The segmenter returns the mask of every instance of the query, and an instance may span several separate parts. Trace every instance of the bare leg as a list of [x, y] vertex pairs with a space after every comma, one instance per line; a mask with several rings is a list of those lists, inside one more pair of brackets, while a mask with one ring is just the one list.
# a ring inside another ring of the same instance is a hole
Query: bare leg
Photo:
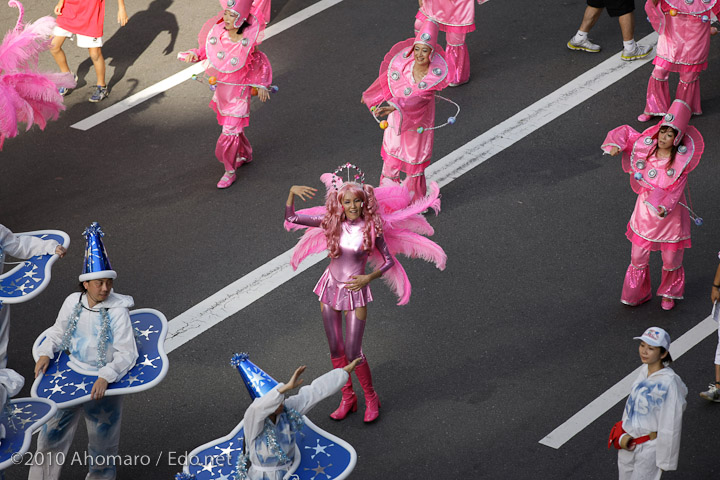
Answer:
[[94, 65], [95, 70], [97, 78], [97, 85], [102, 87], [106, 87], [105, 80], [105, 65], [104, 58], [101, 51], [101, 47], [92, 47], [88, 49], [90, 57]]
[[600, 17], [602, 13], [603, 9], [587, 6], [579, 30], [583, 32], [589, 32], [596, 23]]
[[618, 18], [621, 30], [623, 41], [629, 41], [633, 40], [634, 36], [634, 29], [635, 23], [634, 16], [634, 12], [630, 12], [619, 17]]
[[68, 67], [66, 56], [62, 48], [63, 43], [67, 37], [63, 36], [54, 36], [51, 42], [51, 46], [50, 51], [59, 68], [60, 68], [61, 72], [66, 73], [70, 72], [69, 65]]

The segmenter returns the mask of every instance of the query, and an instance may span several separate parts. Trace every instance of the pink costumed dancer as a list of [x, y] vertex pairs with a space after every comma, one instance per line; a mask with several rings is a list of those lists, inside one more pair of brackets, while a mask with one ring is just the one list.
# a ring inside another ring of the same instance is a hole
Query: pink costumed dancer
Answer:
[[14, 0], [9, 0], [8, 5], [19, 9], [19, 17], [15, 27], [5, 35], [0, 47], [0, 150], [6, 138], [18, 136], [18, 123], [25, 123], [28, 131], [35, 123], [43, 130], [48, 120], [58, 119], [59, 112], [65, 109], [62, 96], [56, 91], [60, 87], [72, 88], [76, 84], [71, 74], [38, 72], [38, 56], [42, 52], [50, 48], [50, 38], [56, 21], [51, 17], [42, 17], [33, 23], [23, 24], [24, 9], [21, 3]]
[[[328, 250], [331, 261], [314, 289], [320, 300], [323, 322], [329, 345], [332, 363], [335, 368], [341, 368], [358, 357], [364, 359], [354, 370], [364, 391], [366, 406], [364, 421], [371, 422], [379, 416], [380, 403], [374, 388], [368, 362], [362, 350], [362, 341], [367, 315], [367, 304], [373, 300], [368, 283], [382, 275], [398, 296], [400, 306], [409, 302], [411, 286], [404, 269], [394, 255], [398, 253], [431, 261], [441, 270], [445, 268], [446, 256], [442, 248], [424, 236], [435, 232], [420, 212], [429, 208], [440, 211], [439, 190], [436, 183], [431, 184], [430, 196], [411, 204], [411, 195], [405, 187], [389, 181], [377, 189], [363, 183], [364, 175], [353, 165], [347, 164], [338, 168], [334, 174], [324, 174], [321, 178], [327, 187], [326, 205], [294, 212], [294, 197], [299, 196], [304, 200], [315, 195], [316, 189], [302, 186], [292, 186], [286, 205], [285, 226], [289, 231], [309, 227], [294, 250], [291, 264], [294, 270], [307, 255]], [[342, 389], [343, 395], [340, 406], [330, 416], [339, 421], [357, 409], [357, 398], [350, 378]], [[352, 168], [358, 172], [353, 181], [343, 182], [338, 175], [343, 170]], [[374, 269], [372, 273], [365, 275], [365, 268], [368, 261]], [[345, 336], [343, 339], [342, 312], [345, 312]]]
[[654, 116], [661, 116], [666, 113], [670, 104], [670, 95], [668, 81], [670, 72], [678, 72], [680, 77], [676, 98], [682, 100], [688, 104], [694, 115], [702, 114], [699, 79], [700, 72], [706, 69], [710, 43], [710, 36], [716, 32], [711, 25], [711, 16], [720, 13], [720, 2], [716, 0], [647, 0], [645, 8], [648, 17], [659, 36], [654, 63], [655, 67], [649, 80], [644, 111], [637, 119], [642, 122], [647, 121]]
[[217, 141], [215, 155], [225, 168], [225, 173], [217, 184], [217, 188], [227, 188], [237, 180], [236, 169], [242, 165], [252, 161], [252, 148], [244, 132], [249, 123], [251, 95], [255, 89], [259, 98], [263, 103], [269, 99], [269, 90], [272, 80], [271, 64], [265, 54], [256, 49], [261, 42], [266, 20], [262, 17], [264, 9], [269, 11], [269, 2], [261, 4], [259, 9], [253, 8], [252, 0], [220, 0], [224, 12], [206, 22], [198, 37], [199, 47], [178, 54], [179, 59], [188, 62], [206, 61], [206, 73], [210, 87], [214, 92], [210, 106], [216, 114], [218, 122], [222, 127], [222, 132]]
[[609, 132], [601, 148], [613, 156], [621, 152], [624, 171], [630, 174], [631, 186], [638, 196], [632, 216], [628, 224], [626, 236], [632, 242], [631, 261], [626, 273], [620, 301], [632, 307], [641, 304], [651, 299], [651, 288], [648, 264], [650, 252], [660, 250], [662, 254], [663, 267], [661, 284], [656, 294], [663, 297], [661, 308], [668, 310], [674, 308], [674, 300], [683, 298], [685, 278], [682, 262], [684, 249], [691, 247], [690, 231], [691, 217], [686, 209], [693, 213], [687, 203], [684, 191], [687, 185], [688, 174], [698, 165], [704, 149], [704, 141], [698, 130], [687, 124], [692, 114], [686, 102], [675, 100], [660, 123], [639, 133], [626, 124]]
[[[380, 68], [379, 77], [362, 95], [362, 101], [378, 118], [387, 115], [387, 121], [380, 126], [385, 129], [381, 153], [384, 162], [381, 179], [387, 178], [395, 182], [400, 183], [400, 172], [406, 172], [405, 184], [415, 200], [426, 195], [426, 181], [424, 172], [430, 162], [433, 147], [435, 115], [435, 94], [448, 85], [448, 65], [445, 59], [445, 53], [437, 43], [438, 24], [430, 20], [423, 24], [415, 39], [411, 38], [396, 44], [385, 56]], [[385, 101], [390, 106], [379, 106]]]
[[[419, 9], [416, 15], [415, 29], [416, 33], [421, 29], [424, 22], [428, 20], [433, 20], [439, 24], [440, 30], [446, 33], [447, 46], [446, 50], [448, 62], [450, 66], [449, 79], [449, 86], [458, 86], [468, 82], [470, 78], [470, 71], [469, 52], [465, 42], [466, 34], [475, 31], [475, 8], [473, 0], [418, 0]], [[477, 4], [483, 4], [489, 0], [477, 0]]]

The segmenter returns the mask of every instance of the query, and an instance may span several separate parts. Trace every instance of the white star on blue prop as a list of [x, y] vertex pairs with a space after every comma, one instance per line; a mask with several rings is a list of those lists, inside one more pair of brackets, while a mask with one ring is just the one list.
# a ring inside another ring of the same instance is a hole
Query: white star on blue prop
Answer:
[[158, 368], [157, 366], [152, 363], [154, 362], [160, 358], [161, 357], [157, 357], [151, 360], [150, 361], [147, 354], [145, 354], [144, 357], [145, 358], [143, 362], [140, 363], [140, 365], [147, 366], [151, 366], [154, 368]]
[[214, 468], [217, 468], [217, 466], [213, 464], [213, 462], [212, 461], [207, 464], [204, 465], [201, 471], [209, 471], [212, 476], [214, 474], [213, 471]]
[[49, 396], [49, 397], [56, 393], [64, 393], [63, 388], [57, 384], [50, 389], [45, 389], [46, 392], [49, 391], [51, 392]]
[[252, 377], [250, 380], [253, 384], [259, 387], [262, 386], [263, 383], [267, 381], [264, 375], [260, 372], [251, 371]]
[[49, 381], [53, 382], [57, 382], [61, 379], [65, 379], [68, 378], [62, 374], [66, 372], [69, 370], [57, 370], [57, 371], [49, 376], [54, 377]]
[[230, 480], [231, 478], [232, 477], [228, 474], [220, 474], [222, 475], [215, 480]]
[[329, 457], [332, 456], [326, 452], [326, 448], [333, 446], [335, 445], [331, 443], [331, 444], [326, 445], [322, 446], [320, 444], [320, 440], [316, 438], [316, 442], [317, 442], [315, 447], [305, 446], [305, 450], [306, 449], [314, 450], [315, 452], [312, 456], [311, 454], [311, 459], [314, 459], [319, 453], [323, 453]]
[[317, 476], [321, 474], [326, 476], [326, 479], [329, 479], [330, 477], [326, 472], [325, 474], [325, 469], [331, 467], [332, 465], [333, 464], [329, 464], [323, 467], [320, 466], [320, 462], [318, 462], [316, 468], [312, 468], [312, 469], [305, 468], [305, 470], [309, 470], [315, 472], [315, 474], [312, 478], [311, 480], [313, 480], [318, 477]]
[[215, 448], [219, 450], [221, 452], [217, 455], [219, 456], [226, 456], [230, 457], [232, 451], [241, 450], [238, 448], [232, 448], [232, 443], [231, 441], [227, 448], [221, 448], [217, 446]]
[[134, 383], [136, 382], [140, 382], [140, 380], [138, 380], [139, 375], [129, 375], [127, 380], [128, 384], [128, 386], [130, 386]]
[[73, 384], [72, 386], [75, 386], [76, 390], [73, 393], [73, 395], [79, 391], [80, 390], [81, 390], [85, 393], [87, 393], [87, 388], [90, 384], [85, 382], [85, 378], [83, 378], [82, 382], [77, 384]]
[[157, 333], [160, 331], [156, 330], [151, 330], [149, 327], [148, 329], [140, 331], [139, 329], [137, 332], [139, 336], [144, 336], [146, 340], [149, 340], [149, 335], [153, 333]]

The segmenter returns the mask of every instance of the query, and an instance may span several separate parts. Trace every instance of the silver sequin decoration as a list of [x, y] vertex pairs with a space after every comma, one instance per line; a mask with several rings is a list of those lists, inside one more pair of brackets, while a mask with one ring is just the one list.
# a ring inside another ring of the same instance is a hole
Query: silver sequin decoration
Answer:
[[391, 79], [394, 80], [398, 80], [399, 78], [399, 72], [396, 71], [391, 73]]
[[230, 64], [234, 66], [236, 66], [237, 65], [239, 61], [237, 57], [232, 57], [230, 61]]
[[241, 42], [241, 43], [243, 46], [247, 46], [248, 44], [248, 40], [247, 38], [243, 38]]
[[664, 118], [665, 121], [670, 122], [674, 120], [674, 115], [670, 113], [667, 113]]
[[423, 81], [419, 83], [418, 86], [421, 89], [425, 89], [427, 87], [427, 83]]
[[689, 5], [693, 3], [694, 0], [685, 0], [685, 3]]
[[666, 173], [670, 177], [674, 176], [675, 172], [675, 171], [673, 168], [669, 168]]
[[236, 4], [235, 0], [227, 0], [227, 5], [228, 7], [232, 7]]
[[436, 67], [432, 70], [434, 75], [439, 75], [443, 72], [442, 71], [441, 69]]
[[411, 94], [412, 93], [412, 89], [410, 87], [406, 87], [404, 91], [404, 93], [406, 96]]
[[679, 153], [683, 154], [687, 152], [687, 147], [684, 145], [680, 145], [677, 150]]
[[641, 170], [645, 169], [646, 165], [644, 161], [637, 161], [636, 163], [636, 167], [640, 170]]
[[703, 3], [707, 4], [711, 2], [711, 0], [702, 0]]
[[215, 45], [217, 43], [218, 39], [216, 37], [212, 37], [209, 39], [209, 43], [212, 45]]
[[657, 176], [657, 172], [656, 169], [652, 169], [648, 171], [648, 177], [653, 178], [655, 178]]
[[219, 59], [223, 59], [225, 56], [225, 52], [221, 51], [220, 50], [217, 54], [217, 58]]
[[647, 145], [651, 145], [653, 142], [652, 138], [650, 137], [645, 137], [644, 142]]
[[431, 35], [427, 33], [423, 33], [421, 36], [421, 39], [425, 41], [429, 41], [431, 39]]

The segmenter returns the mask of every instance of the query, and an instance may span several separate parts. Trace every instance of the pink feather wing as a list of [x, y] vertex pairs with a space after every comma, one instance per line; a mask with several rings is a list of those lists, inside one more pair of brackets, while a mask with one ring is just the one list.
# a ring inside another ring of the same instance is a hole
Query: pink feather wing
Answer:
[[310, 255], [321, 252], [327, 249], [327, 241], [323, 229], [316, 227], [308, 229], [302, 237], [294, 249], [291, 261], [292, 270], [296, 270], [301, 262]]

